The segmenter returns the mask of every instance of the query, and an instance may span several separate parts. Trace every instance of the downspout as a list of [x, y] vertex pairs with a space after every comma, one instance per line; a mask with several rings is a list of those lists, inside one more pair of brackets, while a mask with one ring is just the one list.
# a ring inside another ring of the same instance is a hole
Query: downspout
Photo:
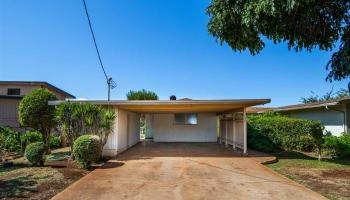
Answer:
[[341, 112], [343, 115], [343, 125], [344, 133], [348, 132], [346, 130], [346, 112], [344, 111], [339, 110], [335, 109], [333, 109], [329, 108], [326, 104], [325, 108], [328, 110], [333, 110], [334, 111]]

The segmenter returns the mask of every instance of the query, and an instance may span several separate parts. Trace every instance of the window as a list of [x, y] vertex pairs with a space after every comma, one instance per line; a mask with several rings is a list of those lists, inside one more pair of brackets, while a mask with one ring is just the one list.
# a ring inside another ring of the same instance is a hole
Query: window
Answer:
[[175, 114], [174, 116], [174, 120], [176, 125], [194, 125], [198, 124], [197, 115], [198, 114], [191, 113], [189, 114]]
[[20, 94], [20, 89], [18, 88], [8, 88], [7, 93], [7, 95], [14, 96], [19, 96]]

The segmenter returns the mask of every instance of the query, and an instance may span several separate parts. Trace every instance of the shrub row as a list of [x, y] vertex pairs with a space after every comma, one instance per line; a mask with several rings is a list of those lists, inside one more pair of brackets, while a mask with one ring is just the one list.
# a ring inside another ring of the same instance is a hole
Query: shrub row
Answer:
[[248, 116], [248, 144], [250, 148], [266, 152], [273, 152], [279, 150], [289, 150], [312, 151], [315, 147], [315, 140], [313, 136], [318, 133], [322, 137], [323, 126], [320, 122], [308, 120], [300, 119], [289, 118], [285, 116], [282, 116], [275, 114], [268, 113], [268, 114]]
[[[12, 152], [23, 152], [27, 145], [32, 144], [30, 143], [38, 142], [42, 141], [42, 135], [40, 132], [36, 131], [28, 131], [24, 133], [21, 133], [7, 127], [0, 127], [0, 147], [3, 151]], [[49, 141], [49, 146], [52, 150], [53, 149], [60, 147], [60, 138], [57, 136], [50, 136]]]
[[325, 153], [334, 157], [350, 157], [350, 133], [345, 133], [338, 137], [336, 136], [325, 136], [323, 146]]

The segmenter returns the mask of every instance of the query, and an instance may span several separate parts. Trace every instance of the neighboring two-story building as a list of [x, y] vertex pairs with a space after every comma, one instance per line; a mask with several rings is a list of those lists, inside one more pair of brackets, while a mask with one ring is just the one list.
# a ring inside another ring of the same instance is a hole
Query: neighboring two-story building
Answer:
[[0, 81], [0, 126], [5, 127], [20, 128], [18, 117], [18, 109], [19, 103], [23, 97], [28, 94], [33, 90], [41, 88], [45, 88], [54, 93], [59, 100], [72, 99], [76, 98], [69, 93], [62, 90], [46, 82], [28, 81]]

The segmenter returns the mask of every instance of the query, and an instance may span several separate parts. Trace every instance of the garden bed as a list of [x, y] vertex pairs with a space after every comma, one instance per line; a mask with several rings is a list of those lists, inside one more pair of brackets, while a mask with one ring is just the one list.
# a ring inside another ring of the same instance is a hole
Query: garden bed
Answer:
[[69, 153], [69, 148], [61, 148], [63, 149], [53, 150], [51, 155], [48, 156], [44, 167], [31, 167], [23, 157], [13, 160], [14, 164], [14, 167], [6, 168], [0, 168], [0, 199], [22, 199], [26, 198], [35, 199], [49, 199], [51, 198], [77, 180], [86, 175], [90, 171], [73, 167], [67, 167], [67, 156]]
[[276, 171], [284, 175], [293, 180], [298, 182], [315, 191], [331, 199], [350, 199], [350, 159], [338, 160], [328, 160], [318, 161], [315, 157], [298, 152], [284, 152], [276, 155], [279, 160], [277, 163], [266, 165]]

